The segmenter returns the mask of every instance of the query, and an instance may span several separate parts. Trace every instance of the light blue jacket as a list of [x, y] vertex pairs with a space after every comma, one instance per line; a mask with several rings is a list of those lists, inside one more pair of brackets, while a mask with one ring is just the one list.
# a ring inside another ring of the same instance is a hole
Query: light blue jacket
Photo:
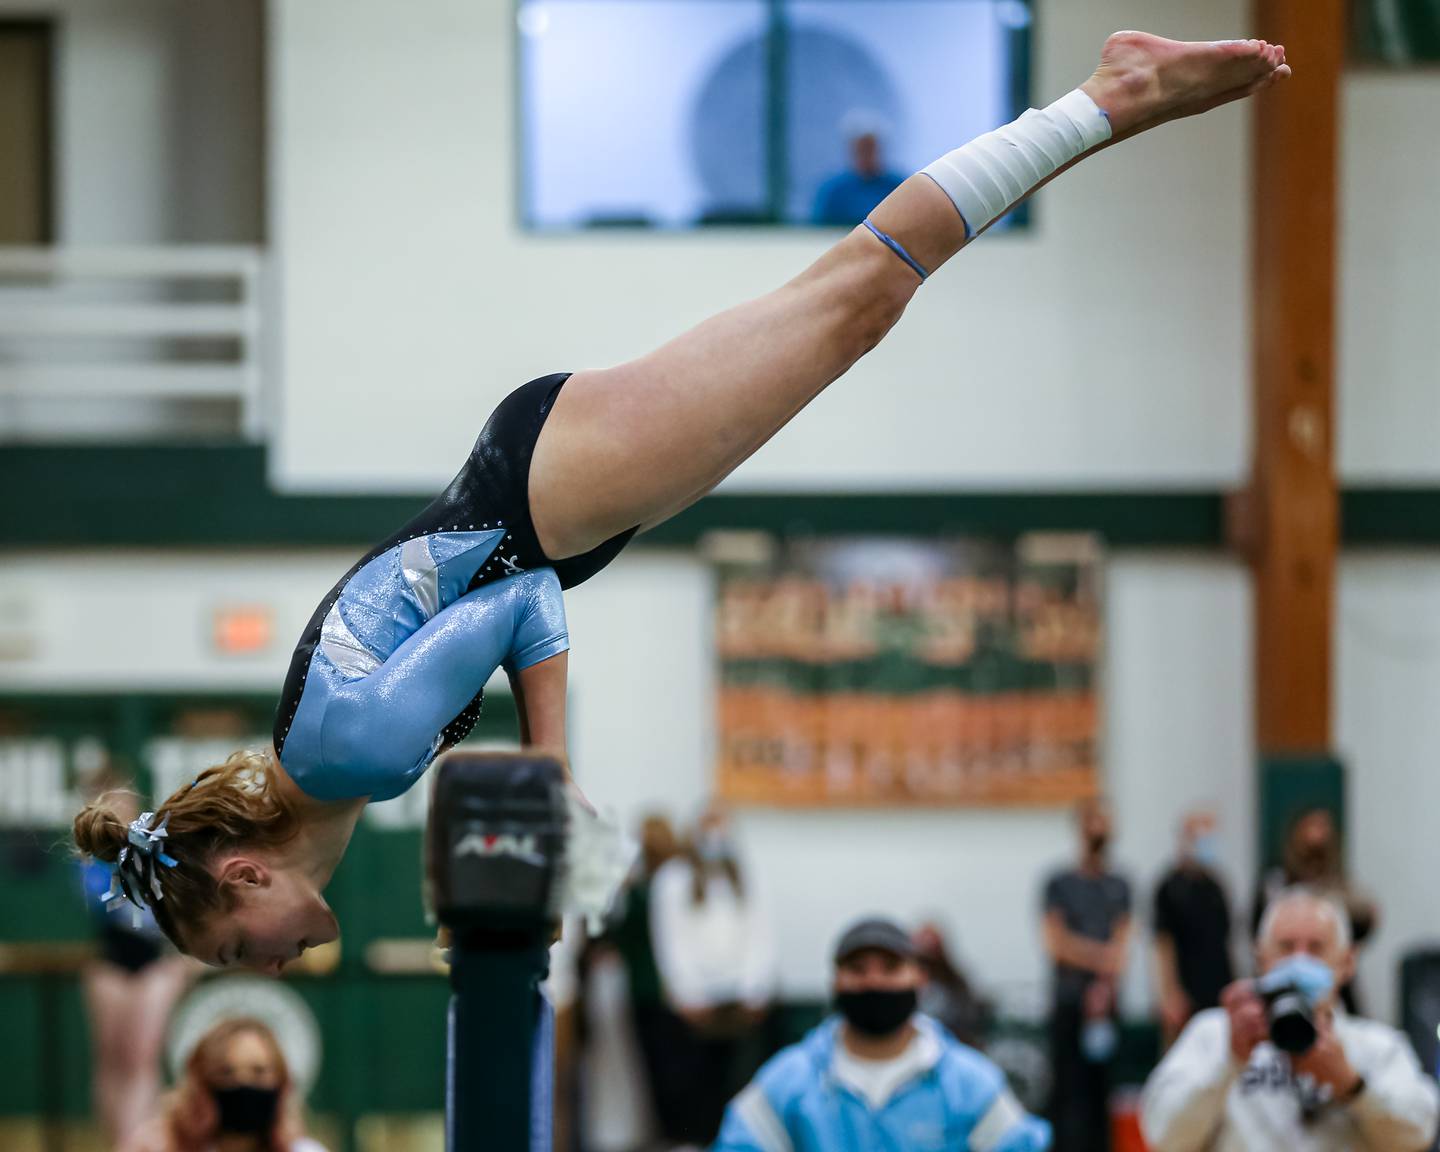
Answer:
[[771, 1059], [729, 1107], [713, 1152], [1043, 1152], [1052, 1143], [1049, 1124], [1027, 1114], [1008, 1089], [1002, 1072], [988, 1058], [955, 1040], [933, 1020], [917, 1015], [915, 1024], [939, 1043], [930, 1045], [935, 1058], [876, 1110], [836, 1076], [834, 1064], [840, 1021], [833, 1017]]

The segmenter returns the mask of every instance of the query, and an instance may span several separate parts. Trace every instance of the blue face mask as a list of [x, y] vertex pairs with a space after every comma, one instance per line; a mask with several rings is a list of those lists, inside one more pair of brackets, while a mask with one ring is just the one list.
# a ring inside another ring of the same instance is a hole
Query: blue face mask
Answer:
[[1192, 858], [1198, 863], [1205, 867], [1213, 869], [1218, 867], [1220, 858], [1218, 837], [1213, 833], [1207, 833], [1199, 836], [1194, 840], [1191, 850]]
[[1326, 998], [1335, 987], [1335, 977], [1329, 966], [1315, 957], [1307, 955], [1296, 955], [1283, 960], [1257, 979], [1256, 988], [1262, 995], [1287, 986], [1295, 987], [1313, 1006]]

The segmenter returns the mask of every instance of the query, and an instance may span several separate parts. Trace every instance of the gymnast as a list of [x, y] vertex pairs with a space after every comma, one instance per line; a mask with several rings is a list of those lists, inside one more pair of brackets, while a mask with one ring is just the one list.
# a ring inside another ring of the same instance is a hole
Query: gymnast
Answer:
[[418, 517], [361, 559], [320, 603], [293, 656], [268, 749], [240, 751], [129, 824], [101, 798], [77, 815], [73, 830], [80, 851], [115, 865], [113, 896], [150, 907], [163, 931], [182, 950], [212, 965], [276, 972], [307, 949], [338, 937], [337, 921], [322, 896], [367, 802], [395, 797], [413, 785], [440, 751], [464, 738], [478, 717], [482, 687], [497, 668], [505, 667], [519, 708], [522, 743], [564, 756], [567, 638], [561, 592], [600, 572], [633, 536], [699, 500], [887, 334], [924, 280], [1009, 209], [1084, 156], [1158, 125], [1252, 95], [1290, 74], [1283, 48], [1256, 39], [1190, 44], [1124, 31], [1108, 38], [1097, 70], [1079, 89], [943, 157], [901, 185], [866, 220], [784, 287], [708, 320], [647, 356], [619, 367], [539, 378], [511, 393], [491, 415], [460, 474]]

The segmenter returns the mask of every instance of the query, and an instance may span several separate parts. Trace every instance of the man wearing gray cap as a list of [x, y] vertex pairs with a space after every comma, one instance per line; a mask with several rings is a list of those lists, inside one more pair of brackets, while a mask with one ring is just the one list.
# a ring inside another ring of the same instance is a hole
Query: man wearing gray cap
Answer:
[[775, 1055], [729, 1106], [714, 1152], [869, 1152], [874, 1149], [1042, 1152], [1050, 1147], [1050, 1126], [1026, 1113], [1008, 1089], [1002, 1072], [984, 1056], [958, 1042], [934, 1021], [916, 1011], [917, 996], [925, 978], [907, 933], [891, 920], [870, 917], [852, 924], [841, 936], [834, 953], [833, 998], [836, 1012], [800, 1041]]

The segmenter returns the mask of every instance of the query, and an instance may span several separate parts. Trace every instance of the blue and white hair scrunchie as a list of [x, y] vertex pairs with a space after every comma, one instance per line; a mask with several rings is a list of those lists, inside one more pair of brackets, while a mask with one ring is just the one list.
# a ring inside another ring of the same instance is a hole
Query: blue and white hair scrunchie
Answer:
[[164, 851], [164, 841], [167, 835], [168, 815], [156, 825], [156, 813], [144, 812], [129, 824], [127, 845], [121, 849], [114, 866], [110, 887], [102, 898], [108, 911], [123, 900], [131, 903], [134, 923], [138, 929], [141, 922], [141, 910], [164, 897], [156, 866], [175, 868], [179, 862]]

